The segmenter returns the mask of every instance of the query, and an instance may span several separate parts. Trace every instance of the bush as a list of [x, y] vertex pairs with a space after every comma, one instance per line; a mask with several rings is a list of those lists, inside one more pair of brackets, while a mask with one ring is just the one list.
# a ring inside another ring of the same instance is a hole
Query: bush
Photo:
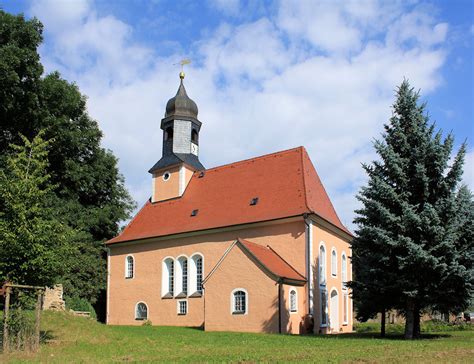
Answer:
[[71, 310], [78, 311], [90, 312], [90, 316], [95, 319], [97, 318], [95, 310], [91, 304], [90, 302], [83, 298], [77, 297], [65, 297], [66, 308]]

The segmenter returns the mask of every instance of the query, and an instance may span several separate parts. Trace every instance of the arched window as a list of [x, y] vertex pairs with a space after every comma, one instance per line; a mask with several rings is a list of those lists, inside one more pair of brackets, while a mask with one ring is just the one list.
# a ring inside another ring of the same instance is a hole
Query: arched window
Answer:
[[325, 285], [326, 283], [326, 251], [324, 245], [320, 245], [319, 258], [319, 284], [321, 285]]
[[198, 132], [194, 129], [192, 129], [191, 136], [191, 141], [196, 144], [198, 143]]
[[136, 304], [135, 313], [135, 319], [138, 320], [147, 320], [148, 318], [148, 309], [146, 304], [142, 302], [140, 302]]
[[333, 248], [331, 252], [331, 272], [332, 276], [337, 276], [337, 254], [336, 249]]
[[163, 260], [162, 269], [162, 296], [165, 297], [173, 297], [174, 293], [174, 262], [173, 258], [167, 258]]
[[187, 296], [188, 290], [188, 260], [186, 256], [182, 256], [177, 258], [176, 277], [176, 287], [177, 297], [183, 297]]
[[289, 293], [289, 297], [290, 313], [296, 313], [298, 309], [297, 296], [297, 292], [295, 289], [291, 289]]
[[202, 294], [203, 269], [203, 257], [200, 253], [196, 253], [190, 258], [189, 275], [189, 280], [190, 294], [193, 295], [193, 294], [198, 295]]
[[342, 285], [342, 289], [347, 289], [346, 285], [347, 281], [347, 258], [345, 252], [342, 253], [341, 264], [341, 271]]
[[232, 314], [247, 314], [248, 306], [248, 297], [247, 292], [243, 289], [236, 289], [231, 293]]
[[327, 292], [326, 288], [322, 288], [320, 291], [320, 301], [321, 299], [320, 306], [321, 310], [320, 311], [321, 316], [320, 318], [321, 326], [326, 328], [327, 324], [328, 302]]
[[172, 139], [173, 139], [173, 127], [169, 127], [165, 129], [164, 138], [165, 141]]
[[133, 256], [129, 255], [126, 257], [125, 266], [125, 278], [130, 279], [134, 277], [134, 260]]
[[348, 304], [349, 306], [348, 299], [348, 294], [346, 293], [344, 293], [343, 298], [343, 324], [346, 325], [348, 324]]

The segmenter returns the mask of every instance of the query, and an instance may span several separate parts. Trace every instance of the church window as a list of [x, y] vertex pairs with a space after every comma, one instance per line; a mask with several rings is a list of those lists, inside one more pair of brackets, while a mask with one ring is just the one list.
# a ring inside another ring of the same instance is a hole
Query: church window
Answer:
[[162, 280], [162, 296], [164, 297], [168, 296], [169, 298], [173, 297], [174, 293], [174, 262], [173, 258], [167, 258], [163, 261]]
[[319, 284], [323, 286], [324, 285], [326, 284], [326, 251], [324, 245], [320, 245], [319, 258]]
[[343, 298], [343, 324], [346, 325], [348, 324], [348, 294], [346, 293], [344, 293]]
[[192, 142], [197, 144], [198, 142], [198, 132], [194, 129], [192, 129], [191, 136], [191, 138]]
[[167, 127], [169, 128], [166, 128], [164, 135], [164, 140], [166, 141], [172, 139], [173, 139], [173, 128], [171, 127]]
[[138, 320], [147, 320], [148, 318], [148, 309], [146, 304], [142, 302], [138, 302], [135, 309], [135, 319]]
[[134, 274], [134, 260], [133, 256], [130, 255], [126, 257], [125, 272], [125, 278], [129, 279], [133, 278]]
[[162, 177], [164, 181], [168, 181], [169, 180], [171, 176], [170, 172], [166, 171], [163, 175], [163, 177]]
[[189, 273], [190, 281], [191, 293], [195, 293], [202, 294], [203, 269], [203, 258], [201, 254], [197, 253], [192, 256], [190, 260], [190, 275]]
[[289, 294], [290, 308], [290, 312], [292, 313], [296, 313], [298, 304], [297, 303], [297, 292], [295, 289], [291, 289]]
[[187, 314], [187, 310], [188, 306], [187, 303], [189, 303], [185, 300], [178, 300], [177, 303], [177, 310], [178, 315], [185, 315]]
[[203, 274], [202, 257], [197, 257], [196, 262], [196, 270], [197, 268], [196, 277], [196, 281], [197, 287], [196, 291], [200, 293], [202, 293], [202, 286]]
[[327, 292], [326, 288], [324, 288], [320, 290], [320, 297], [321, 319], [320, 317], [321, 326], [323, 327], [327, 326], [327, 315], [328, 311], [327, 306], [327, 300], [328, 300], [327, 296]]
[[177, 259], [176, 276], [176, 284], [175, 291], [178, 297], [183, 297], [187, 296], [188, 290], [188, 260], [186, 256], [182, 256]]
[[336, 276], [337, 274], [337, 254], [336, 249], [333, 248], [331, 252], [331, 274], [332, 276]]
[[347, 258], [345, 253], [343, 251], [341, 261], [341, 273], [342, 285], [342, 289], [346, 290], [347, 288], [346, 284], [347, 282]]
[[247, 292], [243, 289], [237, 289], [232, 292], [231, 300], [232, 298], [232, 314], [247, 314], [248, 300]]

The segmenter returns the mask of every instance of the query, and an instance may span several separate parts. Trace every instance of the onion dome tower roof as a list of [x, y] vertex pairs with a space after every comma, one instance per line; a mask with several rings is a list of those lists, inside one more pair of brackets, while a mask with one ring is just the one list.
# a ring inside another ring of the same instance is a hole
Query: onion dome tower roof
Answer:
[[197, 119], [198, 113], [198, 108], [195, 102], [187, 95], [186, 90], [183, 83], [184, 76], [184, 72], [181, 72], [180, 75], [181, 82], [177, 92], [175, 96], [168, 101], [166, 105], [165, 118], [166, 119], [170, 118], [179, 119], [180, 117], [186, 119]]

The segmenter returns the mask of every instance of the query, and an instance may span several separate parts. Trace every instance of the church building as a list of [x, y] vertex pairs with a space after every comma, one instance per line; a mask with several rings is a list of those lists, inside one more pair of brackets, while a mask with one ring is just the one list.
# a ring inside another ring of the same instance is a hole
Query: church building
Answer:
[[300, 334], [305, 333], [340, 333], [352, 331], [353, 312], [352, 301], [346, 282], [351, 280], [351, 233], [341, 222], [304, 147], [299, 147], [207, 169], [199, 161], [199, 136], [202, 124], [198, 117], [198, 105], [186, 94], [181, 71], [178, 93], [168, 101], [161, 125], [163, 132], [162, 157], [151, 168], [151, 197], [119, 236], [108, 241], [107, 325], [141, 325], [146, 319], [154, 325], [201, 327], [207, 331], [233, 331]]

